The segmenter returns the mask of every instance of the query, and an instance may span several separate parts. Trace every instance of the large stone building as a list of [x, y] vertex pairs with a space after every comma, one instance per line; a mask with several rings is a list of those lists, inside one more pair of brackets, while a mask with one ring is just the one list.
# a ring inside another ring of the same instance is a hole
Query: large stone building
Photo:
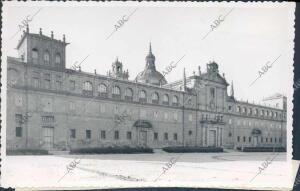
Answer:
[[[264, 100], [265, 105], [257, 105], [236, 100], [232, 84], [230, 88], [230, 96], [227, 92], [228, 84], [224, 75], [219, 74], [218, 64], [214, 62], [207, 64], [207, 72], [202, 74], [199, 66], [198, 72], [186, 77], [184, 71], [181, 80], [169, 83], [161, 73], [156, 70], [155, 57], [152, 52], [151, 47], [147, 56], [145, 69], [133, 80], [128, 80], [129, 72], [125, 71], [122, 63], [117, 60], [112, 63], [112, 70], [105, 75], [84, 72], [79, 69], [66, 69], [66, 48], [68, 44], [64, 36], [62, 41], [43, 35], [41, 30], [39, 34], [29, 33], [28, 27], [17, 44], [18, 57], [7, 57], [8, 82], [7, 99], [7, 149], [13, 150], [26, 148], [35, 149], [61, 150], [84, 147], [100, 147], [120, 145], [143, 146], [158, 148], [169, 146], [211, 146], [228, 148], [249, 147], [273, 147], [286, 146], [286, 97], [279, 94]], [[270, 104], [274, 106], [265, 106]]]

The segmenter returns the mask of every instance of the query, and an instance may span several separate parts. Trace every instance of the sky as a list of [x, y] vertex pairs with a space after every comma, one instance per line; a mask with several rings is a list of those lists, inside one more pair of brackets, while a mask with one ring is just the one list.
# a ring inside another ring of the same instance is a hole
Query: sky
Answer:
[[[96, 69], [97, 73], [105, 75], [117, 57], [123, 64], [123, 68], [129, 70], [129, 79], [133, 80], [145, 67], [145, 58], [148, 54], [150, 41], [152, 45], [152, 51], [156, 58], [156, 69], [161, 72], [172, 62], [177, 62], [180, 58], [184, 57], [166, 77], [168, 83], [183, 78], [183, 68], [186, 68], [186, 73], [189, 77], [200, 65], [202, 72], [206, 72], [206, 64], [212, 61], [218, 62], [220, 74], [224, 73], [228, 83], [234, 82], [235, 96], [240, 100], [247, 100], [256, 103], [264, 97], [277, 93], [281, 93], [291, 97], [293, 74], [293, 43], [294, 35], [292, 6], [288, 3], [254, 3], [250, 4], [214, 3], [208, 4], [200, 3], [180, 4], [172, 3], [102, 3], [92, 2], [88, 3], [40, 2], [4, 2], [2, 38], [3, 42], [3, 52], [2, 63], [6, 63], [6, 56], [17, 56], [16, 46], [21, 34], [18, 27], [27, 16], [31, 16], [38, 12], [29, 23], [30, 32], [37, 33], [41, 27], [44, 34], [49, 36], [54, 30], [54, 39], [62, 39], [62, 35], [66, 34], [66, 40], [69, 44], [66, 50], [66, 64], [68, 68], [74, 63], [86, 59], [81, 65], [83, 71], [92, 72]], [[261, 69], [267, 62], [271, 63], [276, 60], [273, 64], [254, 84], [250, 86], [253, 81], [258, 78]], [[222, 22], [212, 30], [212, 26], [217, 18], [223, 18]], [[127, 18], [126, 22], [116, 30], [115, 27], [122, 18]], [[113, 31], [115, 32], [108, 38]], [[133, 11], [134, 13], [128, 18]]]

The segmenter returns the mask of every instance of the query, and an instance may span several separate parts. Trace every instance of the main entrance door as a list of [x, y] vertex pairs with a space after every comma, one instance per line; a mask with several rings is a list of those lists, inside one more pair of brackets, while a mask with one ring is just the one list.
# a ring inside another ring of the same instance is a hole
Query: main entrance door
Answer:
[[43, 128], [42, 126], [42, 131], [43, 147], [44, 149], [51, 150], [53, 148], [54, 134], [54, 127], [52, 127], [44, 126]]
[[208, 146], [216, 147], [216, 131], [214, 130], [209, 130], [209, 141]]
[[139, 142], [141, 146], [146, 146], [147, 144], [147, 131], [140, 131], [139, 136]]

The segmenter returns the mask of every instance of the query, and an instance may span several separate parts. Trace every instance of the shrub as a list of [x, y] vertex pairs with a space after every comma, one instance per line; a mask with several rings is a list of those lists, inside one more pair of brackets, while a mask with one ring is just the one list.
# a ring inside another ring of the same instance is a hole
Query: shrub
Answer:
[[272, 151], [277, 152], [286, 152], [286, 149], [283, 147], [244, 147], [243, 150], [243, 152], [274, 152]]
[[47, 155], [49, 154], [47, 150], [37, 149], [18, 149], [14, 150], [7, 150], [6, 153], [8, 155]]
[[162, 149], [166, 152], [175, 153], [199, 153], [204, 152], [202, 153], [215, 152], [223, 152], [223, 148], [217, 147], [166, 147]]
[[153, 149], [149, 148], [141, 147], [131, 147], [125, 146], [123, 147], [110, 147], [96, 148], [98, 147], [91, 148], [87, 148], [71, 149], [70, 154], [125, 154], [144, 153], [153, 153]]

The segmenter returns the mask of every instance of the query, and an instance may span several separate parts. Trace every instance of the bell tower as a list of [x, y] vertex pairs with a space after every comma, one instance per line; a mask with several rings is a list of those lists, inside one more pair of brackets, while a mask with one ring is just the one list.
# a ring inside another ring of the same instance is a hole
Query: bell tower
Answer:
[[118, 59], [117, 57], [116, 60], [116, 61], [112, 63], [112, 69], [113, 70], [109, 71], [109, 76], [116, 77], [114, 78], [128, 79], [129, 75], [128, 70], [126, 71], [127, 72], [123, 71], [123, 65]]

